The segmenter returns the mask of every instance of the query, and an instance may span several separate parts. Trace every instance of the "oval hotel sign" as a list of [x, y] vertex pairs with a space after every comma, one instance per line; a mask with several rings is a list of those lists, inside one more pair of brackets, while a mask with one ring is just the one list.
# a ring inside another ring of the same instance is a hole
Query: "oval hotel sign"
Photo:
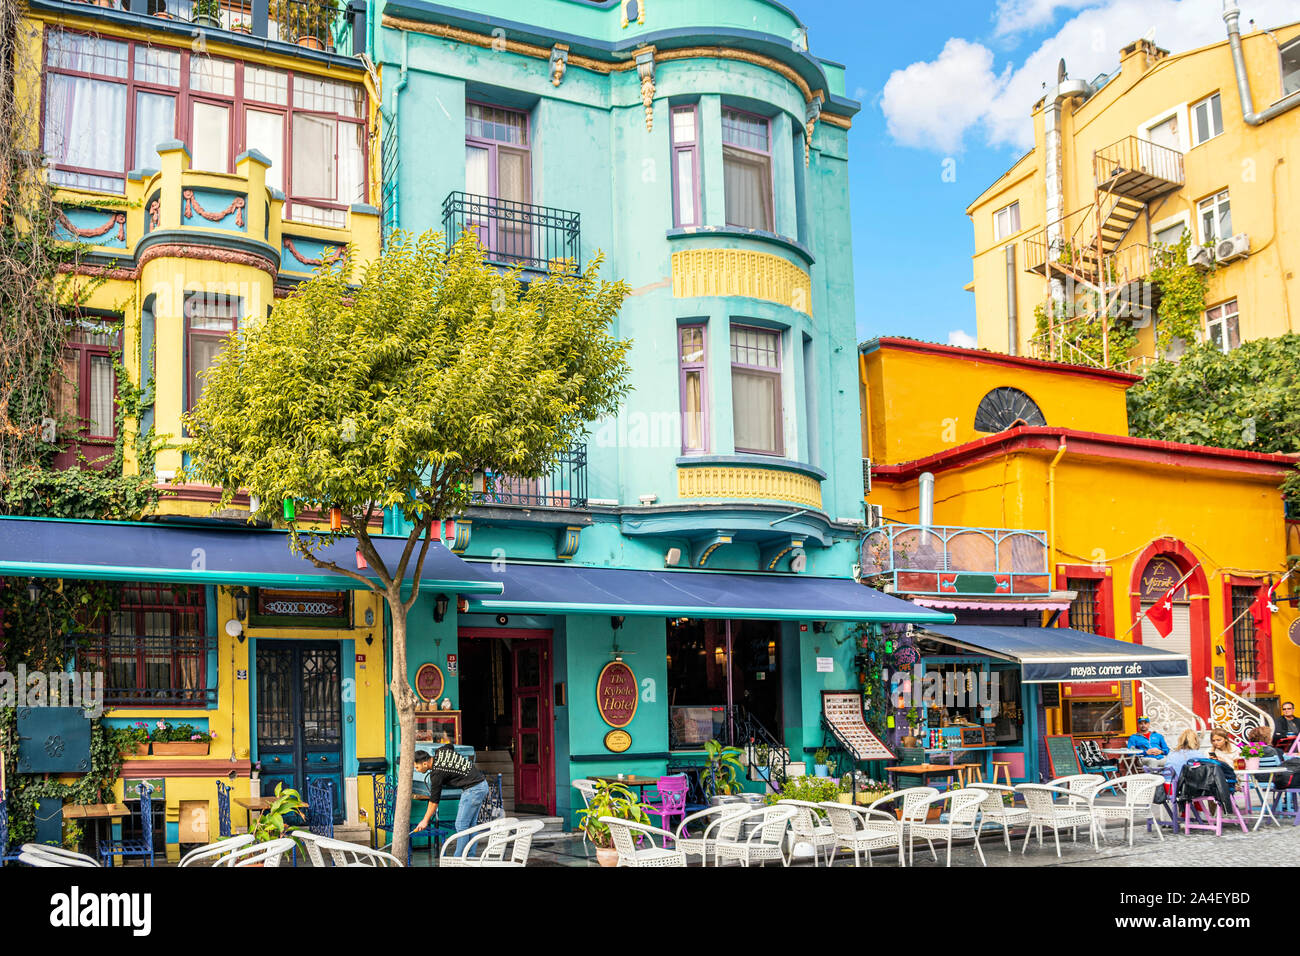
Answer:
[[629, 666], [621, 661], [612, 661], [603, 668], [597, 680], [597, 702], [599, 715], [609, 726], [619, 729], [626, 727], [633, 719], [639, 699], [638, 684]]

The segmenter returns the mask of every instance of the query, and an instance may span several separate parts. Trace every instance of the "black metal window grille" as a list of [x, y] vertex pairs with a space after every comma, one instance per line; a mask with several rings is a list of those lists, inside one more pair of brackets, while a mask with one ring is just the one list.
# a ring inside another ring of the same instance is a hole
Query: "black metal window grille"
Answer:
[[580, 215], [573, 211], [455, 191], [447, 196], [443, 206], [443, 226], [448, 242], [454, 242], [465, 232], [472, 232], [483, 246], [489, 261], [512, 266], [517, 264], [535, 270], [577, 274], [580, 257]]
[[1100, 614], [1099, 603], [1099, 592], [1100, 582], [1095, 579], [1082, 579], [1072, 578], [1067, 580], [1067, 589], [1077, 592], [1077, 597], [1072, 601], [1069, 612], [1069, 626], [1073, 629], [1095, 634], [1099, 633]]
[[1236, 682], [1257, 680], [1259, 666], [1254, 621], [1248, 610], [1257, 597], [1258, 589], [1253, 586], [1233, 586], [1231, 590], [1232, 600], [1231, 614], [1234, 622], [1232, 638], [1234, 673]]
[[572, 447], [562, 454], [553, 470], [540, 478], [533, 479], [502, 475], [485, 475], [471, 495], [475, 504], [500, 504], [568, 508], [585, 508], [588, 503], [587, 476], [587, 447], [585, 443]]

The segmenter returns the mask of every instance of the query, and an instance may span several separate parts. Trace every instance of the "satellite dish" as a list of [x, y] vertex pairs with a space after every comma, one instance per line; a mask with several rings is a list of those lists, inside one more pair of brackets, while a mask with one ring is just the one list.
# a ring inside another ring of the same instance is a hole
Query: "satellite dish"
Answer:
[[1061, 58], [1058, 63], [1058, 77], [1057, 79], [1058, 85], [1064, 83], [1066, 80], [1068, 75], [1064, 58]]

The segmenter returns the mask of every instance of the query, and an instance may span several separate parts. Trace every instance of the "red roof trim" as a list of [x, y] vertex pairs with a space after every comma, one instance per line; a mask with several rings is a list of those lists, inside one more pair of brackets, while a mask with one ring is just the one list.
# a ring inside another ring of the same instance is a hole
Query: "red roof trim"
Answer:
[[1072, 453], [1161, 465], [1209, 468], [1226, 471], [1280, 477], [1300, 460], [1296, 455], [1253, 452], [1096, 433], [1056, 427], [1022, 426], [964, 444], [923, 458], [896, 464], [872, 465], [873, 479], [902, 481], [911, 479], [928, 470], [942, 470], [974, 463], [1007, 453], [1025, 451], [1055, 452], [1064, 438], [1067, 445], [1067, 459]]
[[1127, 387], [1142, 380], [1142, 376], [1121, 372], [1015, 356], [979, 349], [972, 349], [896, 337], [881, 337], [861, 344], [860, 351], [865, 354], [884, 348], [944, 355], [1037, 371], [1069, 374], [1123, 384]]

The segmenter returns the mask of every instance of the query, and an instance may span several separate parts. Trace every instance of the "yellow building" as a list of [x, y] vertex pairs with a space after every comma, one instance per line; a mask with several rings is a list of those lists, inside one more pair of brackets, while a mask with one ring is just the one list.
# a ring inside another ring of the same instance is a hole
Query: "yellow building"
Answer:
[[[1124, 393], [1136, 375], [894, 338], [866, 342], [860, 350], [865, 453], [872, 463], [867, 505], [874, 518], [863, 548], [863, 576], [881, 564], [871, 536], [893, 543], [895, 567], [926, 568], [914, 549], [919, 525], [946, 541], [942, 571], [1011, 573], [1012, 584], [983, 590], [1023, 595], [1016, 604], [953, 587], [918, 588], [912, 599], [956, 614], [971, 613], [1021, 612], [1035, 627], [1053, 621], [1094, 634], [1155, 645], [1189, 657], [1190, 678], [1060, 686], [1060, 704], [1047, 706], [1043, 730], [1098, 736], [1130, 734], [1137, 706], [1162, 716], [1170, 726], [1229, 722], [1229, 715], [1249, 712], [1243, 700], [1276, 715], [1279, 702], [1300, 696], [1300, 654], [1294, 642], [1300, 581], [1293, 577], [1279, 589], [1278, 609], [1258, 631], [1245, 611], [1269, 583], [1281, 580], [1288, 566], [1287, 531], [1279, 485], [1297, 458], [1131, 438], [1127, 434]], [[1178, 579], [1186, 576], [1174, 602], [1173, 633], [1161, 639], [1139, 615]], [[961, 542], [1002, 540], [1011, 532], [1035, 529], [1011, 551], [958, 547]]]
[[[30, 0], [20, 28], [22, 78], [50, 180], [56, 187], [56, 238], [80, 240], [84, 248], [66, 297], [71, 334], [57, 398], [63, 466], [99, 468], [120, 441], [126, 474], [151, 474], [161, 493], [156, 523], [102, 526], [127, 548], [164, 524], [183, 555], [146, 554], [135, 580], [123, 568], [103, 576], [122, 583], [120, 604], [105, 621], [91, 622], [76, 666], [106, 671], [107, 724], [184, 725], [212, 738], [205, 748], [162, 746], [125, 760], [116, 796], [130, 800], [140, 779], [153, 783], [169, 857], [175, 860], [179, 845], [218, 837], [218, 779], [236, 801], [282, 782], [303, 792], [316, 779], [332, 783], [335, 820], [360, 826], [373, 818], [370, 783], [357, 784], [358, 761], [386, 754], [385, 647], [382, 604], [375, 595], [319, 580], [295, 588], [296, 568], [276, 579], [213, 571], [239, 549], [192, 547], [219, 494], [211, 488], [176, 482], [187, 463], [182, 415], [195, 402], [205, 370], [230, 334], [263, 316], [302, 279], [349, 248], [357, 271], [378, 255], [380, 244], [377, 77], [362, 58], [364, 20], [350, 11], [329, 22], [276, 23], [265, 1], [221, 4], [215, 24], [177, 17], [175, 5]], [[68, 577], [94, 577], [96, 529], [83, 528], [85, 547], [65, 548]], [[139, 389], [138, 416], [128, 415], [119, 436], [113, 399]], [[225, 533], [246, 543], [272, 534], [275, 552], [290, 557], [279, 534], [242, 529]], [[243, 526], [249, 501], [238, 496], [226, 522]], [[327, 700], [320, 712], [298, 717], [311, 700]], [[248, 819], [236, 803], [230, 824], [240, 829]], [[114, 362], [125, 366], [126, 381], [116, 380]]]
[[[1123, 48], [1117, 70], [1090, 82], [1066, 76], [1032, 107], [1035, 146], [967, 207], [974, 233], [973, 280], [966, 288], [975, 293], [979, 347], [992, 350], [1111, 367], [1138, 367], [1157, 353], [1153, 320], [1160, 292], [1147, 282], [1158, 246], [1172, 247], [1189, 230], [1189, 256], [1202, 267], [1212, 263], [1200, 335], [1228, 350], [1241, 342], [1295, 331], [1300, 320], [1300, 282], [1294, 270], [1300, 251], [1300, 227], [1287, 212], [1300, 203], [1300, 170], [1288, 158], [1300, 135], [1300, 22], [1239, 34], [1235, 6], [1225, 16], [1229, 33], [1219, 42], [1173, 55], [1142, 39]], [[1102, 311], [1132, 323], [1139, 342], [1130, 354], [1083, 354], [1077, 347], [1080, 323], [1093, 323], [1098, 335]], [[1049, 329], [1039, 330], [1034, 309], [1054, 303]], [[1060, 316], [1066, 304], [1080, 311]]]

